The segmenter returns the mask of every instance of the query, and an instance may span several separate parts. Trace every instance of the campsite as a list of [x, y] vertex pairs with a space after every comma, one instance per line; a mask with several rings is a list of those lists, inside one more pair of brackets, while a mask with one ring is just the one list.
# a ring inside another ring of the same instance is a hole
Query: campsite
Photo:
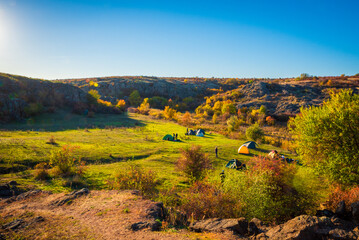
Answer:
[[359, 22], [357, 16], [359, 1], [202, 1], [50, 0], [0, 0], [0, 240], [94, 240], [136, 240], [141, 239], [168, 240], [232, 240], [236, 239], [257, 240], [316, 240], [359, 239]]

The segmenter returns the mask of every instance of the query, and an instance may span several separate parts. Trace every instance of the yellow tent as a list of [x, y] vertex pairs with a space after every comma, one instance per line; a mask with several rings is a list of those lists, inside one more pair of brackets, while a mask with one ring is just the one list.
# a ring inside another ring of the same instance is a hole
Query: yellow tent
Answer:
[[245, 145], [243, 145], [238, 149], [238, 153], [241, 154], [249, 154], [249, 150], [248, 149]]

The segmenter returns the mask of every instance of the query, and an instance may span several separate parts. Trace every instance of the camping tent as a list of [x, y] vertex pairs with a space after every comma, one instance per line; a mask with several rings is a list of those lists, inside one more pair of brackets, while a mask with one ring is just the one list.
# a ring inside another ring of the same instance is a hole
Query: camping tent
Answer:
[[227, 163], [225, 167], [234, 169], [239, 170], [245, 169], [246, 168], [245, 164], [243, 164], [239, 161], [237, 159], [233, 159], [231, 160]]
[[238, 153], [241, 154], [249, 154], [249, 150], [248, 149], [245, 145], [243, 145], [238, 149]]
[[187, 134], [190, 135], [196, 135], [196, 131], [192, 130], [189, 130]]
[[259, 146], [258, 145], [256, 142], [252, 141], [247, 141], [249, 142], [246, 142], [242, 145], [244, 145], [249, 149], [255, 149]]
[[167, 140], [172, 141], [174, 140], [173, 136], [169, 134], [165, 135], [165, 137], [164, 135], [163, 140]]
[[205, 134], [205, 130], [201, 129], [198, 129], [197, 132], [197, 134], [202, 133], [204, 135]]
[[197, 132], [196, 136], [203, 137], [204, 137], [204, 134], [201, 132]]

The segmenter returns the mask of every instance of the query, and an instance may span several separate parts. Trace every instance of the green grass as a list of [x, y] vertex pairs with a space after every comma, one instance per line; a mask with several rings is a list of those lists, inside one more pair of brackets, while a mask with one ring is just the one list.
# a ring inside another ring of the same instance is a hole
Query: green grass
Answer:
[[[208, 133], [203, 137], [189, 136], [185, 138], [186, 128], [170, 121], [156, 120], [149, 117], [135, 114], [125, 115], [97, 115], [93, 118], [70, 114], [60, 113], [56, 114], [47, 114], [34, 120], [31, 124], [27, 123], [20, 123], [7, 125], [7, 130], [0, 130], [0, 168], [14, 164], [23, 165], [30, 169], [39, 162], [48, 161], [51, 152], [59, 149], [64, 145], [78, 146], [74, 153], [78, 157], [87, 162], [87, 170], [84, 176], [91, 189], [104, 189], [108, 187], [107, 180], [114, 176], [118, 170], [130, 161], [151, 169], [157, 173], [163, 187], [172, 186], [187, 186], [187, 180], [181, 173], [176, 170], [175, 163], [180, 155], [180, 148], [185, 148], [193, 144], [201, 145], [203, 150], [208, 153], [215, 169], [215, 174], [219, 173], [230, 159], [235, 158], [245, 162], [254, 155], [266, 155], [269, 150], [276, 149], [290, 157], [294, 157], [287, 152], [269, 145], [260, 145], [260, 150], [250, 150], [251, 155], [238, 155], [237, 150], [246, 139], [234, 140], [216, 133]], [[64, 180], [57, 178], [45, 182], [35, 181], [29, 171], [0, 175], [1, 181], [6, 181], [13, 179], [25, 185], [34, 185], [45, 190], [59, 191], [70, 190], [63, 186]], [[178, 132], [181, 142], [164, 141], [162, 136]], [[53, 145], [47, 143], [52, 135], [57, 144]], [[219, 158], [215, 158], [214, 150], [217, 145], [219, 149]], [[84, 128], [88, 125], [96, 127], [92, 128]], [[39, 129], [35, 131], [30, 129]]]

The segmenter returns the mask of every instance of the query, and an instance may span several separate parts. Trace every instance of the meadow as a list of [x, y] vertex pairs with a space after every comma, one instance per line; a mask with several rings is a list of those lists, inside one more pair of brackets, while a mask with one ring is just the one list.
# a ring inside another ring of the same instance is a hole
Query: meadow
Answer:
[[[102, 114], [97, 114], [92, 118], [65, 112], [58, 112], [54, 114], [44, 114], [28, 120], [22, 123], [14, 123], [1, 126], [0, 137], [0, 156], [1, 182], [15, 180], [22, 185], [35, 186], [41, 189], [55, 191], [71, 191], [70, 187], [64, 187], [64, 178], [55, 178], [45, 181], [36, 181], [31, 174], [35, 165], [41, 162], [48, 162], [52, 152], [57, 151], [66, 145], [75, 146], [74, 157], [86, 162], [86, 170], [84, 176], [90, 189], [105, 189], [109, 187], [108, 182], [119, 170], [131, 162], [139, 165], [156, 173], [160, 184], [160, 188], [179, 187], [188, 187], [188, 181], [182, 173], [177, 170], [175, 163], [180, 156], [180, 149], [195, 145], [202, 145], [202, 150], [208, 154], [213, 164], [214, 175], [218, 175], [224, 169], [227, 162], [234, 158], [244, 162], [256, 155], [267, 155], [270, 150], [276, 149], [287, 157], [296, 158], [287, 151], [269, 145], [261, 144], [259, 149], [250, 151], [251, 155], [242, 155], [237, 153], [238, 148], [246, 141], [245, 137], [238, 140], [230, 139], [214, 132], [207, 132], [205, 137], [185, 136], [186, 128], [170, 121], [156, 119], [146, 116], [132, 113], [120, 115]], [[162, 140], [164, 135], [178, 133], [181, 141], [175, 142]], [[214, 149], [217, 145], [219, 150], [219, 158], [215, 157]]]

